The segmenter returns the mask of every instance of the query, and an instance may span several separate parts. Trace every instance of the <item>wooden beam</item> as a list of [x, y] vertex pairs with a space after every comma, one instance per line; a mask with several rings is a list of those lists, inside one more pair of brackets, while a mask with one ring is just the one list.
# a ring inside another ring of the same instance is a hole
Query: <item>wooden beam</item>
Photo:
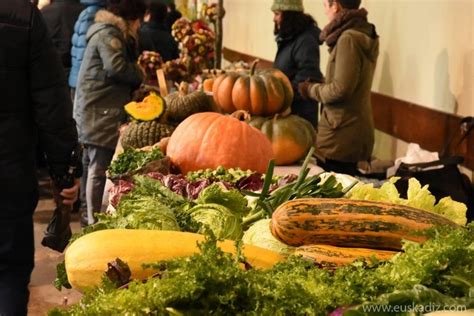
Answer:
[[251, 64], [254, 60], [258, 58], [260, 60], [257, 66], [257, 68], [263, 69], [266, 68], [271, 68], [273, 64], [273, 62], [254, 56], [245, 54], [225, 47], [223, 49], [223, 53], [224, 59], [230, 62], [234, 62], [243, 61], [249, 64]]
[[[417, 143], [424, 149], [432, 151], [441, 152], [444, 148], [445, 144], [454, 134], [453, 145], [456, 145], [460, 137], [460, 124], [462, 117], [440, 111], [378, 93], [372, 92], [372, 103], [375, 126], [377, 129], [403, 141]], [[449, 152], [453, 154], [459, 154], [465, 158], [464, 165], [474, 171], [474, 132], [471, 132], [465, 141], [456, 149], [451, 146]]]

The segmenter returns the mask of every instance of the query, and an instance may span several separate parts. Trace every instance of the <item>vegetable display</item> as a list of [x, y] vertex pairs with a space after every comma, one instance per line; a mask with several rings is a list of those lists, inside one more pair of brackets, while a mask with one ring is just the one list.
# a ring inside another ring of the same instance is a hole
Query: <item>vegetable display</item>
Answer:
[[[310, 148], [299, 175], [274, 176], [275, 160], [270, 160], [272, 152], [270, 141], [261, 132], [236, 118], [216, 113], [198, 113], [190, 116], [181, 123], [171, 138], [167, 153], [183, 174], [146, 173], [142, 166], [146, 158], [134, 152], [126, 152], [112, 169], [127, 170], [141, 170], [147, 175], [137, 175], [118, 182], [115, 213], [99, 215], [99, 221], [75, 235], [66, 253], [65, 266], [58, 265], [58, 286], [70, 283], [85, 293], [81, 303], [68, 310], [52, 310], [51, 315], [113, 315], [120, 314], [195, 315], [205, 314], [228, 315], [329, 315], [370, 315], [365, 308], [369, 306], [419, 305], [441, 303], [466, 308], [474, 308], [474, 224], [465, 225], [465, 208], [448, 198], [436, 202], [431, 194], [415, 180], [411, 181], [407, 199], [401, 199], [393, 183], [396, 179], [386, 182], [379, 188], [359, 183], [352, 178], [343, 181], [345, 189], [334, 174], [309, 175], [309, 164], [314, 148]], [[262, 145], [270, 149], [265, 167], [256, 165], [262, 161]]]
[[465, 228], [436, 230], [432, 232], [433, 237], [423, 244], [408, 242], [404, 243], [404, 253], [369, 269], [360, 262], [332, 271], [315, 268], [312, 263], [293, 257], [267, 270], [242, 270], [235, 258], [216, 248], [214, 239], [200, 245], [202, 253], [186, 258], [179, 258], [153, 265], [160, 270], [159, 277], [150, 279], [145, 284], [140, 281], [129, 283], [126, 289], [117, 289], [109, 283], [98, 289], [86, 294], [80, 303], [68, 309], [55, 309], [49, 315], [87, 315], [164, 314], [187, 315], [205, 314], [228, 315], [327, 315], [341, 306], [343, 315], [375, 315], [357, 304], [376, 305], [382, 308], [394, 303], [400, 308], [416, 307], [421, 308], [433, 304], [440, 304], [460, 310], [474, 308], [474, 300], [471, 293], [474, 282], [474, 223]]
[[237, 110], [244, 110], [253, 115], [267, 116], [282, 112], [290, 106], [293, 98], [293, 92], [291, 84], [289, 80], [284, 73], [276, 69], [270, 69], [259, 71], [255, 71], [258, 60], [252, 64], [251, 71], [247, 74], [229, 72], [221, 75], [214, 80], [212, 93], [216, 104], [224, 113], [231, 113]]
[[185, 174], [190, 171], [218, 167], [248, 169], [259, 172], [265, 172], [267, 166], [273, 155], [271, 143], [263, 133], [234, 117], [211, 112], [196, 113], [189, 117], [178, 126], [170, 138], [167, 149], [167, 154], [175, 165]]

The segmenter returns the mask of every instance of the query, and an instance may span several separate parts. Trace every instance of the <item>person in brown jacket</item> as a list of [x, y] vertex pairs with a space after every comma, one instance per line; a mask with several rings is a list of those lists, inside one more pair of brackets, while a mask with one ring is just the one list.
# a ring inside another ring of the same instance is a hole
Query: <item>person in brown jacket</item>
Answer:
[[323, 30], [320, 36], [320, 40], [325, 42], [329, 47], [330, 54], [326, 72], [326, 79], [324, 83], [315, 83], [304, 82], [298, 85], [301, 95], [321, 102], [322, 108], [321, 118], [318, 126], [316, 146], [316, 156], [319, 164], [324, 170], [350, 174], [357, 174], [357, 162], [370, 160], [374, 143], [374, 127], [370, 97], [372, 82], [379, 50], [379, 41], [374, 25], [367, 21], [368, 12], [363, 8], [359, 8], [361, 0], [324, 0], [324, 10], [330, 21]]

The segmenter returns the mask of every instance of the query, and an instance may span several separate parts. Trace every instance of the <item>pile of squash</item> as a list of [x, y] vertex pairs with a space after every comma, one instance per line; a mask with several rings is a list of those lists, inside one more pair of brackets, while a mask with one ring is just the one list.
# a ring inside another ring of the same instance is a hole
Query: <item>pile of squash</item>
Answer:
[[133, 101], [125, 105], [125, 110], [132, 120], [123, 132], [121, 139], [121, 144], [123, 148], [140, 148], [158, 143], [162, 138], [169, 137], [172, 133], [175, 127], [165, 121], [166, 102], [161, 96], [154, 92], [150, 92], [142, 101]]
[[125, 110], [131, 118], [131, 122], [125, 130], [121, 139], [121, 143], [124, 148], [140, 148], [153, 145], [157, 143], [162, 139], [170, 136], [178, 124], [191, 115], [196, 113], [209, 111], [213, 111], [213, 103], [205, 93], [201, 91], [189, 92], [189, 86], [186, 82], [182, 82], [179, 87], [178, 91], [168, 95], [163, 98], [157, 93], [152, 91], [141, 101], [133, 101], [125, 105]]
[[243, 72], [239, 73], [233, 72], [222, 74], [213, 81], [212, 89], [214, 101], [222, 113], [232, 113], [236, 111], [247, 111], [251, 117], [249, 124], [263, 132], [271, 141], [276, 165], [287, 165], [292, 164], [303, 158], [315, 142], [315, 131], [311, 123], [296, 115], [291, 115], [291, 106], [294, 94], [293, 89], [289, 80], [284, 73], [276, 69], [255, 70], [259, 60], [255, 60], [248, 73]]
[[[293, 92], [290, 81], [282, 72], [276, 69], [268, 69], [261, 71], [256, 71], [257, 61], [255, 61], [249, 72], [230, 72], [222, 74], [211, 80], [207, 80], [205, 87], [208, 91], [212, 82], [212, 89], [213, 99], [219, 113], [200, 113], [192, 115], [180, 123], [170, 139], [167, 150], [167, 154], [175, 165], [184, 173], [195, 170], [219, 167], [248, 169], [264, 173], [271, 158], [275, 160], [276, 165], [284, 165], [293, 164], [304, 157], [315, 141], [315, 130], [309, 122], [295, 115], [291, 115], [290, 107], [293, 99]], [[180, 89], [180, 93], [185, 95], [184, 89]]]

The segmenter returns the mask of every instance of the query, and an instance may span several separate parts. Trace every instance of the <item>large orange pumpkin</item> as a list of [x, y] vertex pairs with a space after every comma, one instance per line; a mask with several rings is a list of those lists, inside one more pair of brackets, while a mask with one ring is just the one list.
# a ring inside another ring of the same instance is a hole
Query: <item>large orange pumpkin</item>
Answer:
[[239, 113], [230, 116], [212, 112], [205, 112], [192, 115], [179, 124], [170, 138], [167, 148], [167, 154], [175, 165], [185, 174], [191, 171], [222, 166], [226, 168], [240, 168], [244, 170], [248, 169], [262, 173], [266, 171], [269, 161], [273, 158], [272, 145], [266, 136], [259, 130], [240, 120]]
[[256, 116], [251, 119], [250, 124], [263, 132], [271, 140], [276, 165], [286, 165], [291, 164], [303, 158], [311, 147], [315, 142], [315, 131], [312, 125], [306, 120], [296, 115], [289, 115], [289, 110], [287, 113], [277, 114], [272, 118], [258, 117]]
[[255, 61], [252, 65], [251, 69], [249, 73], [228, 73], [221, 75], [214, 80], [212, 91], [215, 103], [226, 113], [231, 113], [237, 110], [244, 110], [253, 115], [272, 115], [281, 112], [290, 107], [293, 97], [293, 90], [290, 82], [284, 73], [276, 69], [268, 69], [256, 72], [255, 69], [258, 61]]

